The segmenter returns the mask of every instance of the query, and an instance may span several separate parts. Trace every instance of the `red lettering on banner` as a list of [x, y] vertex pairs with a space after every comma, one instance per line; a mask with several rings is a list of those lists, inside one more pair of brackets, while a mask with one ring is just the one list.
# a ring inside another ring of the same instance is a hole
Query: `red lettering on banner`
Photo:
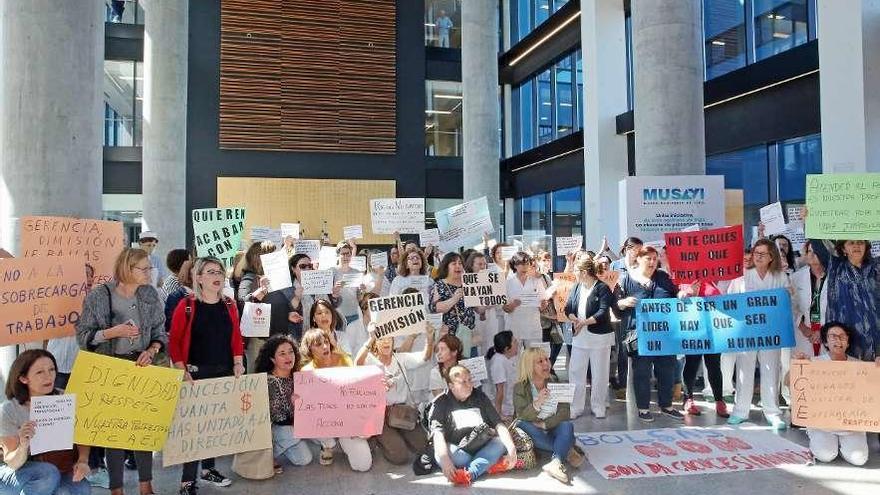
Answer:
[[725, 436], [721, 438], [710, 438], [706, 440], [721, 451], [730, 452], [736, 452], [742, 450], [750, 450], [753, 448], [747, 442], [735, 437]]
[[675, 443], [680, 448], [688, 452], [697, 453], [711, 453], [712, 449], [709, 447], [698, 442], [692, 441], [682, 440]]
[[674, 474], [674, 471], [664, 465], [656, 463], [646, 463], [652, 474], [656, 474], [660, 473], [667, 474]]
[[664, 455], [671, 456], [677, 455], [677, 451], [659, 442], [655, 442], [648, 445], [638, 445], [633, 448], [641, 454], [649, 457], [656, 458], [660, 457]]
[[633, 476], [639, 474], [643, 475], [646, 474], [644, 470], [637, 465], [627, 466], [629, 465], [608, 465], [603, 468], [608, 474], [608, 479], [616, 479], [622, 477]]
[[739, 278], [743, 274], [742, 259], [743, 232], [742, 225], [695, 232], [673, 232], [664, 234], [670, 275], [675, 282], [680, 284], [698, 281], [713, 282]]

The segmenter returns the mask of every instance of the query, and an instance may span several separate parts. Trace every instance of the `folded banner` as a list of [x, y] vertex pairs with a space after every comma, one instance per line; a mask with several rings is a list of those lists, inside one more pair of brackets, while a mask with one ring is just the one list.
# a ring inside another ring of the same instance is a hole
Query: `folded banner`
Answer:
[[198, 257], [211, 256], [221, 258], [227, 267], [231, 266], [234, 258], [241, 246], [241, 240], [245, 223], [245, 208], [208, 208], [192, 210], [192, 221], [197, 253]]
[[501, 274], [490, 270], [484, 270], [477, 273], [467, 273], [462, 276], [463, 283], [464, 301], [466, 307], [474, 307], [504, 305], [508, 304], [508, 299], [506, 293], [506, 285], [505, 281], [501, 279]]
[[790, 380], [793, 400], [792, 411], [792, 421], [802, 426], [834, 430], [875, 432], [880, 430], [880, 410], [877, 406], [877, 399], [880, 395], [880, 369], [872, 362], [832, 361], [816, 361], [796, 360], [791, 363]]
[[373, 332], [376, 338], [402, 336], [421, 333], [426, 330], [427, 314], [423, 293], [414, 293], [392, 296], [370, 299], [368, 303], [370, 312], [370, 317], [375, 326]]
[[664, 234], [670, 275], [677, 284], [699, 281], [711, 282], [736, 279], [743, 275], [743, 232], [741, 224], [737, 226], [691, 232], [673, 232]]
[[294, 424], [294, 436], [300, 439], [350, 437], [369, 437], [382, 433], [386, 402], [383, 370], [376, 366], [360, 366], [358, 367], [339, 367], [297, 372], [294, 375], [294, 403], [296, 420]]
[[729, 295], [680, 299], [648, 299], [640, 301], [636, 308], [636, 324], [638, 332], [638, 351], [640, 355], [651, 356], [685, 354], [700, 354], [753, 351], [791, 347], [795, 346], [789, 293], [784, 288]]

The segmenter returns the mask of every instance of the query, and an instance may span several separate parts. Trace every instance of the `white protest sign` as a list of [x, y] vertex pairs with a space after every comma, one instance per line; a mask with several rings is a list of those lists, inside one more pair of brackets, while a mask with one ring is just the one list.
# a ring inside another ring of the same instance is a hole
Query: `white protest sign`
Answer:
[[242, 337], [269, 337], [270, 330], [271, 304], [245, 302], [240, 323], [240, 329]]
[[318, 251], [317, 258], [312, 258], [313, 260], [317, 260], [317, 266], [321, 269], [329, 269], [337, 266], [337, 258], [336, 249], [331, 246], [321, 246]]
[[386, 199], [375, 199], [370, 201], [372, 229], [375, 234], [392, 234], [396, 231], [400, 233], [411, 234], [418, 234], [424, 230], [425, 203], [424, 198], [388, 198]]
[[389, 336], [394, 337], [422, 333], [426, 330], [427, 312], [423, 294], [420, 292], [372, 299], [368, 302], [371, 320], [374, 324], [373, 334], [378, 338]]
[[505, 305], [509, 302], [506, 293], [506, 283], [496, 271], [484, 270], [477, 273], [467, 273], [462, 276], [465, 307], [471, 307]]
[[270, 236], [271, 228], [267, 226], [255, 226], [250, 228], [250, 238], [251, 242], [262, 242], [268, 240]]
[[260, 258], [264, 274], [268, 277], [270, 285], [269, 291], [275, 291], [284, 289], [292, 286], [291, 274], [288, 263], [288, 258], [285, 251], [282, 250], [260, 255]]
[[363, 230], [362, 225], [354, 225], [352, 226], [347, 226], [343, 228], [343, 240], [363, 239]]
[[427, 323], [431, 325], [431, 327], [438, 331], [439, 331], [443, 323], [443, 313], [427, 313], [426, 316]]
[[529, 342], [528, 345], [529, 348], [539, 348], [544, 350], [545, 354], [549, 357], [551, 353], [551, 348], [549, 342]]
[[476, 386], [480, 382], [488, 379], [488, 375], [485, 358], [482, 356], [462, 360], [457, 363], [470, 371], [472, 380]]
[[501, 259], [505, 261], [509, 261], [517, 252], [521, 251], [521, 246], [502, 246], [500, 249], [500, 253]]
[[367, 261], [366, 256], [352, 256], [351, 260], [349, 264], [350, 268], [357, 270], [361, 274], [367, 271]]
[[872, 257], [880, 257], [880, 241], [871, 241], [871, 253]]
[[431, 228], [423, 231], [419, 233], [419, 243], [420, 247], [439, 246], [440, 240], [440, 236], [439, 229], [435, 228]]
[[799, 223], [802, 227], [804, 223], [803, 211], [804, 205], [802, 204], [789, 204], [786, 208], [786, 212], [787, 218], [789, 223]]
[[280, 223], [280, 231], [282, 240], [287, 238], [289, 236], [295, 239], [299, 239], [300, 235], [300, 223]]
[[521, 304], [520, 306], [524, 308], [536, 308], [540, 307], [540, 295], [537, 291], [529, 292], [524, 291], [519, 294], [518, 298]]
[[320, 241], [316, 240], [296, 240], [294, 243], [294, 254], [304, 254], [308, 256], [312, 262], [316, 262], [319, 256], [321, 247]]
[[343, 287], [348, 287], [359, 286], [365, 277], [360, 273], [348, 273], [342, 275], [340, 281]]
[[31, 396], [30, 418], [36, 425], [35, 434], [30, 443], [30, 454], [34, 455], [46, 452], [68, 450], [73, 447], [74, 431], [74, 422], [76, 398], [74, 394], [59, 395]]
[[378, 267], [387, 268], [389, 263], [388, 253], [383, 251], [376, 253], [372, 253], [370, 256], [370, 267], [373, 268]]
[[801, 251], [806, 241], [806, 238], [803, 224], [793, 223], [788, 223], [786, 226], [786, 230], [784, 234], [789, 240], [791, 244], [791, 249], [794, 251]]
[[558, 403], [570, 403], [574, 401], [575, 384], [571, 383], [547, 383], [547, 388], [549, 392], [551, 399]]
[[764, 226], [764, 235], [769, 236], [786, 233], [786, 224], [782, 209], [781, 203], [776, 202], [760, 208], [760, 219]]
[[689, 226], [681, 230], [681, 232], [693, 232], [700, 231], [700, 226], [699, 224], [696, 224]]
[[557, 256], [565, 256], [572, 252], [577, 252], [583, 247], [583, 236], [573, 236], [571, 237], [556, 237], [556, 252]]
[[332, 270], [306, 270], [301, 272], [301, 282], [303, 289], [303, 294], [312, 295], [324, 295], [332, 293], [334, 280]]
[[437, 211], [435, 217], [440, 234], [440, 247], [447, 252], [455, 251], [461, 247], [468, 247], [482, 243], [483, 234], [494, 232], [486, 197], [481, 197], [449, 208]]

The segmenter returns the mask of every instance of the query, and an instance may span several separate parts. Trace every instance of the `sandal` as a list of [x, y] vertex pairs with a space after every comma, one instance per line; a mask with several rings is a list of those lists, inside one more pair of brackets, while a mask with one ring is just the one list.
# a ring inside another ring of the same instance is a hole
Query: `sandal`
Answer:
[[276, 475], [280, 475], [283, 474], [283, 470], [284, 471], [282, 466], [278, 464], [274, 464], [273, 469], [274, 467], [274, 472]]

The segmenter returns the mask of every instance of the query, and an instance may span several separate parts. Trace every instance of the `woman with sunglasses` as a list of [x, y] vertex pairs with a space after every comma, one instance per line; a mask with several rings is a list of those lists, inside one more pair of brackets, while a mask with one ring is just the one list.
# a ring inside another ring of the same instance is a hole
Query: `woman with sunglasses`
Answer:
[[291, 326], [291, 334], [297, 342], [301, 341], [304, 331], [312, 326], [310, 318], [311, 308], [316, 299], [326, 299], [335, 307], [339, 305], [340, 299], [339, 297], [341, 286], [334, 286], [333, 293], [328, 295], [317, 295], [303, 294], [302, 279], [302, 271], [314, 270], [314, 265], [308, 255], [300, 253], [293, 256], [288, 263], [291, 271], [292, 285], [291, 310], [288, 316]]

